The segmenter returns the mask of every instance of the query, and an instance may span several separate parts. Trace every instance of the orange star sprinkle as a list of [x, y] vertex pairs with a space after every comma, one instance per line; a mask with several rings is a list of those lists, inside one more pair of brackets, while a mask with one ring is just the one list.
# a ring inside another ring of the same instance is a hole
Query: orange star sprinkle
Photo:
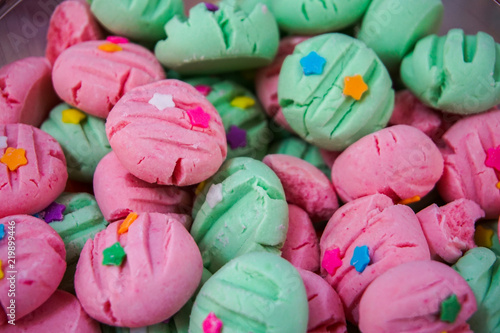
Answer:
[[474, 240], [477, 246], [485, 247], [487, 248], [491, 248], [493, 244], [492, 239], [494, 235], [494, 231], [488, 228], [484, 227], [480, 225], [476, 227], [474, 236]]
[[356, 100], [360, 100], [363, 94], [367, 91], [368, 91], [368, 87], [364, 81], [361, 75], [357, 74], [359, 75], [351, 76], [347, 76], [344, 78], [344, 82], [345, 86], [343, 92], [344, 95], [353, 97]]
[[0, 260], [0, 280], [4, 278], [4, 272], [2, 270], [2, 266], [1, 268], [2, 264], [2, 260]]
[[199, 184], [195, 190], [195, 195], [199, 195], [204, 189], [206, 185], [206, 181], [203, 181], [200, 183]]
[[116, 44], [112, 43], [105, 43], [98, 46], [98, 49], [102, 51], [112, 53], [120, 51], [124, 50], [123, 49], [122, 47]]
[[138, 218], [138, 214], [134, 212], [132, 212], [128, 214], [128, 215], [125, 219], [120, 226], [118, 230], [118, 234], [120, 235], [128, 232], [129, 227], [131, 226], [134, 221]]
[[406, 205], [417, 202], [421, 200], [420, 196], [416, 196], [402, 200], [397, 204]]
[[21, 166], [25, 165], [27, 164], [26, 153], [25, 149], [19, 148], [20, 149], [11, 148], [13, 147], [8, 147], [0, 160], [0, 162], [4, 164], [8, 167], [10, 171], [14, 171]]
[[497, 189], [500, 189], [500, 183], [499, 181], [496, 185]]

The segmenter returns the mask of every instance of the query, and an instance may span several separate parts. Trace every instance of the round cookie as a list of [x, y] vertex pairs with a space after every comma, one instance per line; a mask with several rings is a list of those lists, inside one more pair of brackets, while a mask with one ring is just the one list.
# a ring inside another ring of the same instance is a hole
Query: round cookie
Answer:
[[191, 233], [201, 251], [205, 267], [213, 273], [232, 259], [248, 252], [263, 251], [279, 254], [285, 240], [288, 227], [288, 207], [282, 185], [278, 178], [272, 170], [260, 161], [244, 157], [240, 157], [226, 161], [215, 175], [205, 183], [203, 189], [196, 199], [193, 210], [194, 221], [191, 229]]
[[328, 150], [341, 151], [360, 138], [385, 127], [390, 118], [394, 103], [394, 92], [389, 74], [374, 52], [363, 43], [349, 36], [337, 33], [316, 36], [305, 41], [296, 46], [293, 54], [285, 59], [279, 77], [278, 93], [279, 103], [288, 122], [294, 131], [307, 142]]
[[0, 217], [18, 214], [33, 214], [45, 208], [63, 192], [68, 177], [65, 158], [60, 145], [51, 136], [37, 128], [23, 124], [0, 125], [0, 137], [5, 144], [0, 150]]
[[155, 49], [156, 56], [163, 65], [182, 74], [215, 74], [259, 67], [269, 64], [273, 59], [277, 51], [279, 40], [279, 33], [275, 18], [263, 3], [259, 3], [250, 11], [246, 12], [235, 3], [220, 2], [217, 7], [209, 6], [213, 11], [204, 3], [199, 3], [190, 10], [188, 20], [182, 21], [176, 16], [165, 25], [167, 39], [157, 43]]
[[126, 2], [119, 0], [88, 0], [91, 6], [92, 12], [98, 21], [108, 30], [117, 35], [128, 37], [135, 40], [147, 43], [153, 43], [166, 37], [164, 27], [166, 23], [176, 15], [182, 17], [184, 9], [183, 0], [168, 0], [164, 1], [152, 0], [131, 0]]
[[203, 333], [203, 322], [207, 320], [212, 323], [221, 322], [223, 331], [234, 332], [260, 332], [275, 333], [279, 332], [302, 333], [306, 331], [308, 319], [308, 305], [306, 291], [300, 275], [294, 267], [285, 260], [274, 254], [262, 252], [245, 254], [229, 262], [209, 279], [202, 287], [196, 299], [191, 313], [189, 329], [191, 333]]
[[500, 103], [500, 46], [491, 36], [483, 32], [479, 32], [475, 35], [465, 35], [462, 29], [451, 29], [446, 36], [440, 37], [433, 35], [424, 38], [417, 43], [414, 50], [404, 58], [401, 67], [401, 77], [405, 85], [423, 102], [437, 109], [456, 114], [472, 114], [482, 112]]
[[373, 0], [369, 6], [364, 16], [357, 38], [365, 43], [368, 47], [372, 48], [390, 72], [395, 74], [399, 70], [400, 64], [404, 56], [411, 51], [417, 42], [424, 37], [431, 34], [436, 33], [439, 29], [443, 15], [444, 8], [441, 0], [427, 0], [411, 1], [389, 0]]
[[227, 147], [224, 128], [220, 117], [213, 105], [191, 85], [177, 80], [164, 80], [135, 89], [124, 96], [113, 109], [106, 122], [106, 132], [112, 148], [122, 165], [132, 174], [140, 179], [150, 183], [184, 186], [200, 183], [214, 174], [219, 168], [226, 157]]
[[49, 134], [58, 141], [62, 148], [67, 162], [68, 175], [69, 179], [90, 183], [92, 182], [94, 173], [98, 163], [105, 155], [111, 151], [110, 145], [106, 136], [104, 120], [84, 113], [78, 110], [73, 108], [69, 104], [62, 103], [51, 111], [47, 120], [42, 124], [41, 129]]
[[143, 47], [132, 43], [116, 44], [105, 41], [87, 41], [73, 46], [64, 51], [57, 59], [54, 65], [52, 73], [52, 80], [56, 92], [63, 101], [91, 115], [102, 118], [106, 118], [113, 107], [124, 94], [136, 87], [160, 80], [165, 78], [165, 73], [155, 57], [150, 51]]

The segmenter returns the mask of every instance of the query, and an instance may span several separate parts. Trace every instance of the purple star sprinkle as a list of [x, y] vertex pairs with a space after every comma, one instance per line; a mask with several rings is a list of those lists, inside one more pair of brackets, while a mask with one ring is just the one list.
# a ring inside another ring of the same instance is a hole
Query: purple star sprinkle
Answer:
[[48, 206], [44, 211], [45, 212], [44, 217], [45, 222], [49, 223], [55, 221], [62, 221], [64, 217], [63, 212], [65, 210], [66, 206], [62, 204], [58, 204], [57, 202], [54, 202]]
[[218, 10], [220, 8], [216, 5], [211, 3], [205, 2], [205, 5], [207, 9], [208, 10], [212, 12], [214, 12]]
[[236, 126], [232, 125], [227, 133], [227, 140], [232, 150], [233, 149], [234, 149], [242, 147], [246, 147], [247, 145], [246, 131]]

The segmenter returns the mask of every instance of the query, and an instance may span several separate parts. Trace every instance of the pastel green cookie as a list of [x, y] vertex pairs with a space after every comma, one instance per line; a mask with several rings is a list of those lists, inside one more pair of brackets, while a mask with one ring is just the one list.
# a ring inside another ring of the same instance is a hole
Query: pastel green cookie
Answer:
[[478, 306], [476, 313], [468, 320], [471, 330], [476, 333], [485, 333], [500, 332], [500, 257], [496, 255], [490, 250], [483, 247], [478, 247], [468, 251], [453, 267], [467, 282], [471, 288], [475, 296]]
[[366, 12], [360, 29], [357, 38], [373, 49], [385, 65], [389, 71], [393, 73], [397, 71], [404, 56], [413, 49], [418, 40], [430, 34], [435, 33], [439, 30], [444, 10], [444, 8], [441, 0], [420, 0], [416, 1], [408, 0], [403, 1], [399, 0], [373, 0], [368, 8]]
[[[63, 103], [56, 107], [50, 112], [49, 117], [41, 126], [41, 129], [49, 134], [57, 140], [62, 147], [66, 160], [69, 178], [74, 180], [91, 183], [93, 179], [93, 175], [98, 163], [105, 155], [111, 151], [111, 148], [106, 135], [105, 128], [105, 120], [84, 113], [67, 104]], [[86, 116], [78, 124], [63, 122], [63, 113], [67, 110], [74, 110]]]
[[279, 254], [285, 240], [288, 227], [288, 209], [282, 184], [274, 172], [262, 162], [246, 157], [239, 157], [226, 161], [215, 175], [207, 181], [203, 190], [197, 197], [193, 209], [193, 215], [194, 221], [191, 229], [191, 233], [201, 252], [205, 268], [213, 273], [233, 258], [249, 252], [264, 251]]
[[323, 0], [319, 1], [303, 0], [270, 0], [271, 4], [271, 9], [281, 29], [294, 34], [304, 34], [311, 35], [334, 31], [338, 31], [355, 23], [362, 17], [371, 1], [369, 0]]
[[146, 42], [155, 42], [166, 37], [164, 26], [171, 18], [177, 15], [183, 16], [184, 8], [182, 0], [86, 0], [90, 3], [92, 13], [103, 26], [114, 34], [130, 38], [134, 40]]
[[175, 325], [171, 319], [168, 323], [160, 323], [153, 325], [145, 327], [135, 328], [119, 327], [109, 326], [101, 323], [101, 329], [102, 333], [176, 333], [178, 332], [175, 327]]
[[439, 37], [435, 35], [428, 36], [417, 43], [414, 50], [404, 58], [401, 67], [401, 77], [404, 83], [422, 102], [433, 107], [450, 113], [461, 114], [475, 114], [486, 110], [500, 103], [500, 44], [496, 43], [493, 37], [483, 32], [479, 32], [475, 35], [465, 35], [462, 29], [453, 29], [445, 36]]
[[202, 324], [209, 314], [213, 313], [217, 319], [222, 322], [222, 332], [287, 333], [303, 333], [307, 331], [308, 315], [308, 302], [304, 285], [297, 270], [284, 259], [275, 254], [261, 252], [246, 254], [231, 261], [223, 267], [206, 282], [196, 298], [191, 315], [189, 329], [191, 333], [203, 333]]
[[[321, 148], [333, 151], [341, 151], [362, 137], [385, 127], [390, 119], [394, 104], [394, 92], [389, 74], [377, 55], [363, 43], [349, 36], [337, 33], [331, 33], [317, 36], [307, 40], [296, 46], [293, 54], [286, 58], [280, 72], [278, 87], [278, 98], [285, 117], [294, 131], [306, 141]], [[362, 81], [367, 85], [366, 90], [359, 96], [352, 91], [358, 92]], [[344, 94], [346, 88], [353, 96]], [[348, 86], [344, 81], [351, 77]], [[361, 97], [357, 101], [355, 97]]]
[[269, 130], [267, 118], [257, 98], [249, 91], [241, 86], [228, 80], [223, 80], [211, 77], [207, 77], [188, 80], [186, 82], [196, 87], [200, 87], [205, 88], [210, 87], [210, 91], [206, 97], [214, 105], [222, 119], [226, 133], [228, 145], [228, 151], [227, 158], [245, 156], [260, 160], [265, 156], [272, 135]]
[[204, 3], [200, 3], [192, 8], [189, 13], [189, 18], [185, 21], [176, 16], [166, 24], [165, 29], [168, 36], [166, 40], [158, 42], [155, 48], [155, 53], [159, 61], [164, 65], [182, 74], [213, 74], [253, 68], [264, 66], [270, 63], [277, 51], [279, 40], [279, 33], [276, 21], [265, 5], [258, 3], [251, 12], [246, 12], [237, 6], [226, 3], [219, 3], [219, 9], [215, 11], [209, 11]]

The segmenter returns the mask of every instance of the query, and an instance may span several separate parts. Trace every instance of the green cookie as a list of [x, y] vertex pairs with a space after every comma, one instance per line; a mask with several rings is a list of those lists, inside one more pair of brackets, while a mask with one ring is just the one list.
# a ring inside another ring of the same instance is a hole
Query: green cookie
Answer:
[[119, 327], [109, 326], [101, 323], [101, 329], [102, 333], [176, 333], [178, 332], [175, 327], [175, 325], [171, 319], [168, 323], [160, 323], [146, 327], [136, 328]]

